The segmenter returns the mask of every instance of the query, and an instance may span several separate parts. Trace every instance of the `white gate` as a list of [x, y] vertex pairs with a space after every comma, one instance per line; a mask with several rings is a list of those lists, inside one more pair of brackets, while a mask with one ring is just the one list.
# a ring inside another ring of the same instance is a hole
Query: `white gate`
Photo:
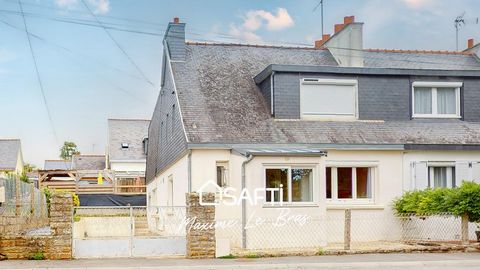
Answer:
[[74, 216], [73, 233], [73, 258], [100, 258], [133, 257], [184, 256], [186, 247], [185, 228], [183, 224], [185, 213], [185, 207], [76, 207]]

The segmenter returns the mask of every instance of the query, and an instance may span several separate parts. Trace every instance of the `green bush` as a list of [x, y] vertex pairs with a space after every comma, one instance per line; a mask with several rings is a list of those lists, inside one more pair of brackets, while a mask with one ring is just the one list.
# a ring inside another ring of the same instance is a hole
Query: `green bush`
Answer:
[[397, 214], [405, 214], [430, 215], [448, 212], [458, 216], [468, 215], [470, 222], [480, 222], [480, 185], [472, 182], [464, 182], [460, 187], [452, 188], [441, 188], [421, 190], [408, 192], [393, 202], [394, 208]]
[[29, 260], [44, 260], [45, 258], [45, 256], [43, 252], [37, 252], [33, 254], [28, 257]]

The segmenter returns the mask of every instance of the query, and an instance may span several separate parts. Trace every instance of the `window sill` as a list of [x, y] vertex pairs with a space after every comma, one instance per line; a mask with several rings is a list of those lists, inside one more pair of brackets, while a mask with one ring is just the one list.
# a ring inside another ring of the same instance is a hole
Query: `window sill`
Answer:
[[461, 116], [455, 115], [413, 115], [412, 118], [415, 119], [461, 119]]
[[344, 210], [348, 209], [363, 210], [384, 210], [385, 208], [385, 206], [383, 205], [369, 204], [356, 204], [358, 205], [352, 204], [327, 204], [327, 210]]
[[262, 208], [296, 208], [309, 207], [314, 208], [319, 207], [319, 204], [317, 203], [312, 202], [310, 203], [307, 202], [303, 203], [283, 203], [282, 205], [278, 204], [273, 204], [267, 203], [262, 206]]

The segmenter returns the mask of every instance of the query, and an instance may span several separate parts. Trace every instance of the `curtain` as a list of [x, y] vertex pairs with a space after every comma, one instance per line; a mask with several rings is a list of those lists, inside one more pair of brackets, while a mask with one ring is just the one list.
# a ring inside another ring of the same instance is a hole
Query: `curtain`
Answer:
[[436, 188], [439, 187], [447, 187], [447, 167], [435, 167], [433, 168], [434, 174], [434, 186], [432, 186]]
[[431, 114], [432, 112], [432, 97], [431, 88], [427, 88], [419, 87], [414, 89], [414, 110], [415, 114]]
[[456, 101], [455, 88], [438, 88], [437, 91], [437, 110], [438, 114], [456, 114]]

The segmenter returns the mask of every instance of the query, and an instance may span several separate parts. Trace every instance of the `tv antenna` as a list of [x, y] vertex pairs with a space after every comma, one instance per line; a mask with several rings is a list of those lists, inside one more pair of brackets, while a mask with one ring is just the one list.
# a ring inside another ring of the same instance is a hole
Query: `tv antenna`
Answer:
[[320, 0], [317, 4], [312, 11], [315, 12], [320, 5], [321, 9], [321, 32], [323, 38], [324, 32], [324, 8], [323, 3], [324, 5], [324, 0]]
[[477, 24], [479, 23], [479, 19], [478, 17], [473, 19], [466, 19], [465, 17], [465, 13], [467, 12], [463, 12], [462, 14], [456, 17], [454, 21], [454, 25], [456, 30], [456, 48], [457, 52], [459, 50], [458, 43], [458, 39], [459, 29], [467, 24]]

